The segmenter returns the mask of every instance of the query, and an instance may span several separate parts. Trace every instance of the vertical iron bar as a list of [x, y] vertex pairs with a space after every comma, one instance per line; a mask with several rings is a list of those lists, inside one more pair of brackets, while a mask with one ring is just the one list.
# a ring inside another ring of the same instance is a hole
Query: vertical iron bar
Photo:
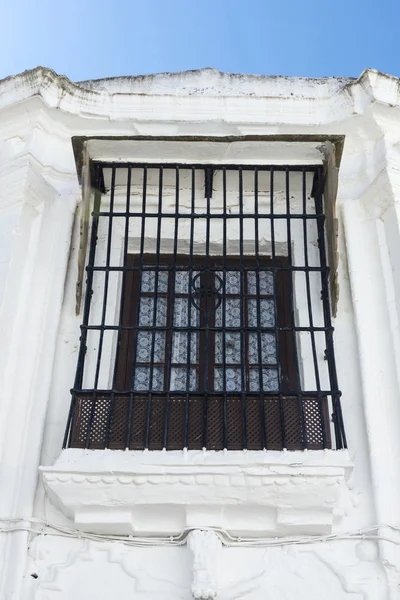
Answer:
[[318, 232], [318, 244], [320, 257], [322, 293], [321, 294], [323, 305], [324, 323], [326, 330], [325, 334], [326, 344], [326, 351], [331, 390], [333, 390], [332, 395], [333, 416], [335, 428], [336, 449], [347, 448], [347, 442], [345, 433], [340, 401], [340, 397], [337, 393], [338, 387], [334, 350], [332, 325], [329, 301], [329, 287], [325, 243], [324, 220], [322, 198], [322, 171], [319, 167], [316, 172], [315, 201], [317, 216]]
[[222, 352], [223, 374], [223, 444], [225, 450], [228, 446], [227, 431], [227, 399], [226, 376], [226, 277], [227, 255], [227, 221], [226, 217], [227, 213], [226, 175], [226, 168], [224, 167], [222, 172], [223, 176], [223, 291], [222, 314]]
[[[93, 423], [97, 396], [96, 391], [98, 387], [98, 382], [100, 373], [104, 336], [104, 329], [107, 307], [109, 280], [109, 271], [111, 252], [111, 243], [113, 222], [114, 200], [115, 188], [116, 168], [112, 166], [112, 171], [110, 197], [109, 224], [108, 222], [107, 245], [106, 254], [105, 275], [102, 311], [96, 367], [94, 381], [94, 390], [92, 399], [92, 403], [88, 427], [85, 447], [89, 448], [91, 440], [91, 434]], [[111, 398], [110, 399], [110, 405], [108, 411], [108, 415], [106, 431], [106, 442], [105, 446], [107, 447], [107, 440], [109, 439], [111, 418], [112, 411]]]
[[166, 389], [165, 412], [163, 446], [164, 450], [167, 448], [168, 428], [168, 423], [171, 381], [172, 361], [172, 354], [174, 342], [174, 318], [176, 287], [177, 250], [178, 246], [179, 211], [179, 167], [175, 166], [175, 216], [174, 231], [173, 254], [173, 268], [168, 277], [168, 285], [172, 286], [171, 292], [167, 297], [171, 299], [170, 316], [170, 322], [166, 324], [169, 329], [166, 333], [166, 337], [170, 335], [170, 341], [168, 351], [168, 355], [166, 363], [167, 375], [166, 379], [167, 383]]
[[[191, 317], [192, 314], [190, 297], [192, 289], [193, 273], [193, 262], [194, 240], [194, 223], [195, 201], [195, 168], [191, 167], [191, 209], [190, 230], [189, 253], [188, 293], [187, 300], [187, 308], [188, 312], [187, 317], [188, 331], [187, 364], [186, 387], [187, 392], [185, 400], [185, 416], [184, 439], [184, 448], [187, 449], [189, 440], [188, 436], [189, 432], [188, 428], [189, 422], [189, 410], [190, 388], [191, 356], [191, 326], [192, 328]], [[195, 333], [196, 344], [200, 335], [199, 333]], [[198, 381], [199, 375], [196, 366], [196, 378]], [[198, 352], [200, 352], [199, 343], [198, 346]]]
[[[210, 238], [210, 198], [212, 191], [209, 184], [204, 187], [206, 187], [206, 234], [205, 259], [206, 263], [205, 278], [205, 287], [206, 289], [210, 280], [210, 275], [208, 270], [209, 264]], [[209, 377], [210, 379], [209, 367], [210, 369], [209, 360], [205, 360], [204, 386], [203, 409], [203, 429], [202, 442], [203, 450], [207, 449], [207, 427], [208, 407]], [[207, 298], [207, 289], [204, 290], [206, 295], [205, 299], [206, 303], [205, 320], [205, 341], [204, 356], [208, 357], [210, 350], [209, 344], [210, 332], [210, 313]], [[208, 179], [207, 169], [205, 169], [205, 173], [206, 183]]]
[[[142, 204], [141, 230], [140, 247], [140, 265], [138, 286], [139, 286], [137, 298], [135, 321], [133, 322], [139, 327], [142, 284], [144, 260], [145, 238], [146, 211], [147, 195], [147, 166], [144, 166], [143, 171]], [[137, 356], [138, 340], [140, 333], [140, 329], [136, 328], [134, 335], [134, 343], [132, 369], [129, 396], [129, 403], [128, 426], [127, 432], [126, 447], [129, 448], [131, 443], [131, 435], [135, 395], [136, 361]]]
[[157, 325], [157, 319], [159, 274], [160, 252], [161, 241], [162, 213], [163, 174], [163, 167], [160, 165], [159, 172], [158, 212], [157, 221], [156, 254], [156, 258], [154, 287], [153, 308], [152, 336], [149, 381], [149, 388], [147, 412], [146, 433], [146, 439], [145, 448], [148, 449], [150, 442], [151, 418], [152, 397], [153, 389], [154, 358], [155, 350], [155, 329]]
[[[312, 307], [312, 298], [311, 294], [309, 270], [308, 249], [308, 238], [307, 229], [308, 221], [304, 217], [303, 222], [304, 261], [305, 268], [306, 286], [308, 313], [312, 350], [316, 387], [318, 393], [317, 396], [321, 423], [321, 427], [323, 442], [323, 447], [326, 448], [326, 437], [324, 415], [323, 413], [322, 402], [319, 371], [315, 337]], [[307, 174], [305, 169], [303, 169], [302, 176], [302, 187], [303, 209], [303, 214], [307, 216], [307, 207], [306, 178]]]
[[257, 297], [256, 301], [257, 309], [257, 333], [258, 355], [259, 388], [260, 398], [261, 439], [263, 449], [266, 450], [267, 445], [266, 440], [265, 413], [265, 401], [263, 381], [262, 341], [260, 327], [261, 329], [260, 285], [260, 279], [259, 240], [259, 221], [258, 217], [259, 209], [258, 186], [258, 170], [256, 166], [254, 173], [254, 211], [256, 216], [255, 221], [255, 246], [256, 268], [256, 293]]
[[210, 166], [205, 168], [205, 198], [209, 197], [210, 198], [212, 197], [213, 179], [213, 168]]
[[[125, 269], [127, 265], [129, 230], [130, 197], [131, 187], [131, 168], [129, 165], [127, 175], [126, 207], [123, 256], [123, 266], [121, 288], [120, 305], [118, 323], [116, 353], [115, 358], [112, 387], [110, 405], [110, 411], [108, 418], [106, 432], [111, 432], [111, 418], [115, 401], [115, 389], [118, 370], [118, 366], [122, 331], [121, 327], [125, 294], [125, 285], [126, 281], [124, 268]], [[106, 448], [109, 444], [109, 435], [106, 434]]]
[[[297, 397], [298, 397], [302, 432], [302, 444], [304, 449], [308, 447], [305, 423], [303, 400], [301, 391], [301, 387], [299, 367], [295, 330], [294, 293], [294, 274], [291, 269], [289, 272], [290, 320], [291, 324], [293, 344], [296, 379]], [[290, 172], [288, 167], [285, 172], [286, 203], [287, 221], [287, 243], [289, 267], [293, 267], [293, 261], [291, 243], [291, 231], [290, 208]]]
[[[271, 242], [271, 254], [273, 270], [274, 310], [275, 331], [276, 341], [276, 350], [278, 359], [280, 362], [280, 334], [277, 307], [277, 274], [276, 265], [277, 267], [275, 244], [275, 233], [274, 210], [274, 169], [271, 167], [270, 176], [270, 212]], [[282, 389], [281, 382], [281, 373], [280, 371], [278, 380], [279, 394], [279, 406], [282, 440], [282, 445], [285, 450], [286, 447], [286, 439], [285, 420]]]
[[247, 449], [246, 412], [246, 396], [245, 392], [248, 387], [248, 381], [245, 336], [245, 316], [246, 304], [244, 280], [243, 247], [244, 242], [243, 239], [243, 176], [241, 167], [238, 167], [239, 181], [239, 243], [240, 265], [240, 287], [241, 299], [240, 322], [240, 338], [241, 360], [241, 403], [242, 423], [243, 445], [243, 449]]

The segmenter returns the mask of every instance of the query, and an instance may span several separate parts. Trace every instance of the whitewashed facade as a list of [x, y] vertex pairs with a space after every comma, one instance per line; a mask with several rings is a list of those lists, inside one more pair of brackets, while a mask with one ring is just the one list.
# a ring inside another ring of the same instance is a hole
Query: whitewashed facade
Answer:
[[[0, 600], [105, 600], [111, 597], [140, 600], [239, 599], [379, 600], [400, 598], [400, 329], [400, 221], [399, 79], [368, 69], [357, 79], [304, 79], [223, 74], [213, 70], [73, 83], [47, 69], [40, 68], [0, 81], [0, 329], [1, 333], [0, 460]], [[329, 201], [338, 223], [328, 230], [331, 263], [337, 261], [337, 285], [333, 294], [336, 359], [348, 450], [286, 451], [141, 451], [61, 449], [76, 366], [82, 313], [75, 314], [78, 265], [86, 248], [80, 236], [85, 205], [91, 203], [91, 193], [81, 167], [89, 160], [304, 165], [325, 163], [329, 152], [339, 169], [338, 189], [332, 183]]]

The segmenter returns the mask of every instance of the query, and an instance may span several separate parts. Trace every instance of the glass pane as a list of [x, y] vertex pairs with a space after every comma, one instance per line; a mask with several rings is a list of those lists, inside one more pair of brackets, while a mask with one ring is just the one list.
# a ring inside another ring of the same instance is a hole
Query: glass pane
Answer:
[[[274, 291], [273, 278], [272, 272], [268, 271], [259, 271], [259, 293], [263, 295], [273, 295]], [[257, 295], [257, 281], [256, 272], [250, 271], [248, 273], [248, 294], [253, 295]]]
[[[226, 294], [235, 294], [240, 295], [241, 291], [240, 283], [241, 275], [240, 271], [226, 271], [225, 278], [225, 288]], [[217, 275], [222, 281], [215, 281], [215, 286], [222, 294], [223, 290], [223, 286], [224, 276], [222, 271], [218, 271]]]
[[[156, 271], [142, 271], [142, 286], [141, 288], [143, 292], [155, 292]], [[166, 293], [168, 290], [168, 271], [158, 271], [158, 293]]]
[[[173, 332], [172, 353], [172, 363], [188, 363], [188, 348], [189, 332]], [[198, 362], [198, 344], [199, 334], [195, 332], [190, 332], [190, 363], [193, 364]]]
[[[225, 313], [225, 327], [241, 327], [241, 298], [231, 299], [227, 298], [225, 302], [226, 306]], [[216, 319], [215, 323], [216, 327], [222, 327], [223, 323], [222, 319], [223, 309], [224, 302], [223, 301], [216, 311]]]
[[214, 368], [214, 390], [217, 391], [225, 391], [229, 392], [234, 391], [241, 391], [241, 368], [225, 368], [226, 384], [226, 389], [224, 390], [224, 378], [224, 370], [221, 368]]
[[183, 293], [187, 294], [188, 291], [188, 287], [189, 273], [184, 271], [177, 271], [175, 275], [175, 292], [178, 293]]
[[[141, 297], [140, 303], [139, 320], [139, 326], [153, 326], [154, 312], [154, 297]], [[167, 318], [167, 298], [161, 297], [157, 298], [156, 319], [156, 326], [165, 326]]]
[[[278, 380], [278, 373], [277, 369], [267, 368], [269, 369], [262, 369], [262, 385], [263, 391], [278, 391], [279, 387]], [[260, 391], [259, 379], [260, 375], [259, 373], [259, 369], [250, 369], [249, 374], [249, 385], [250, 391], [256, 392]]]
[[[225, 332], [225, 364], [241, 363], [241, 333], [231, 332]], [[222, 332], [215, 333], [215, 363], [224, 363], [223, 346], [224, 337]]]
[[[175, 293], [188, 294], [188, 286], [190, 278], [190, 271], [177, 271], [175, 277]], [[192, 276], [192, 282], [198, 273], [197, 271], [193, 271]]]
[[[174, 303], [174, 326], [179, 327], [188, 327], [188, 308], [189, 306], [187, 298], [183, 298], [177, 297]], [[199, 325], [199, 310], [197, 309], [190, 303], [190, 307], [191, 321], [190, 326], [195, 327]]]
[[275, 335], [271, 333], [249, 333], [248, 354], [248, 360], [250, 364], [259, 364], [259, 334], [261, 339], [261, 364], [276, 364], [276, 342]]
[[171, 374], [170, 391], [196, 391], [198, 388], [197, 371], [194, 367], [189, 370], [190, 386], [190, 390], [187, 389], [187, 367], [173, 367], [171, 370]]
[[[141, 391], [150, 391], [150, 367], [141, 367], [137, 366], [135, 373], [135, 381], [134, 390], [138, 392]], [[163, 391], [164, 387], [164, 367], [153, 367], [153, 391]]]
[[[248, 323], [249, 327], [275, 327], [274, 305], [274, 301], [271, 299], [261, 299], [258, 301], [255, 299], [248, 299]], [[258, 324], [257, 313], [257, 301], [260, 305], [260, 324]]]
[[161, 363], [165, 362], [165, 332], [156, 331], [154, 335], [154, 350], [153, 361], [152, 360], [152, 356], [153, 332], [149, 331], [139, 331], [137, 341], [137, 362], [161, 362]]

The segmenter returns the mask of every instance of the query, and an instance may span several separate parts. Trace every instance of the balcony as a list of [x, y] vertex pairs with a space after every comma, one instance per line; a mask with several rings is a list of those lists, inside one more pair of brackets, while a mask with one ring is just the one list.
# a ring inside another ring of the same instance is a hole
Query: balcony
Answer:
[[346, 443], [335, 364], [328, 286], [329, 269], [326, 260], [323, 199], [323, 175], [321, 166], [255, 166], [116, 163], [94, 163], [95, 198], [87, 274], [87, 286], [78, 363], [64, 447], [93, 449], [206, 450], [315, 450], [346, 447]]

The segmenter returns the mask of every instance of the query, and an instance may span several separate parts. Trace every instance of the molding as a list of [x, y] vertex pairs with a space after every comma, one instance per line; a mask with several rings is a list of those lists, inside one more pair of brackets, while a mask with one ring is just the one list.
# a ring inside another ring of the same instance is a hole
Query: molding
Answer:
[[0, 170], [0, 179], [1, 183], [0, 192], [0, 203], [1, 209], [26, 201], [32, 208], [37, 208], [40, 204], [52, 202], [57, 193], [53, 187], [43, 176], [40, 168], [38, 169], [35, 161], [28, 153], [18, 159], [11, 162]]
[[172, 162], [206, 164], [210, 163], [221, 164], [312, 164], [321, 164], [333, 147], [335, 152], [337, 167], [340, 163], [345, 137], [344, 135], [304, 134], [282, 134], [278, 135], [254, 135], [208, 136], [204, 135], [146, 136], [73, 136], [72, 141], [78, 177], [81, 182], [82, 167], [87, 153], [91, 160], [118, 162]]
[[284, 112], [286, 123], [330, 123], [350, 116], [356, 111], [364, 112], [368, 103], [377, 102], [393, 106], [399, 106], [399, 79], [371, 69], [365, 70], [357, 80], [342, 78], [313, 79], [224, 74], [210, 69], [186, 72], [123, 78], [93, 82], [72, 83], [67, 77], [58, 75], [50, 69], [39, 67], [0, 81], [0, 109], [39, 95], [48, 107], [59, 109], [66, 113], [103, 119], [154, 119], [154, 115], [161, 111], [168, 119], [199, 121], [222, 118], [228, 121], [239, 121], [280, 123]]
[[353, 467], [346, 451], [289, 452], [178, 452], [84, 451], [64, 450], [54, 467], [40, 467], [45, 490], [51, 502], [81, 530], [96, 533], [150, 535], [176, 535], [188, 528], [215, 527], [225, 529], [234, 535], [260, 537], [295, 534], [309, 535], [331, 533], [334, 521], [344, 514], [347, 478]]

